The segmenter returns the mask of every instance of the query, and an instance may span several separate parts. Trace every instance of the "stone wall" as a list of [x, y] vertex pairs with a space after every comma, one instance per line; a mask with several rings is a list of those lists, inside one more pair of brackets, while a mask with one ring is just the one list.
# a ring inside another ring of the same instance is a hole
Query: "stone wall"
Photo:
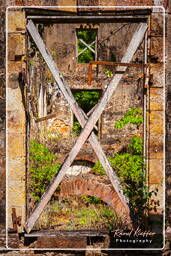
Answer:
[[26, 130], [26, 113], [25, 90], [23, 80], [23, 73], [26, 68], [26, 65], [24, 61], [26, 51], [25, 50], [25, 13], [21, 11], [15, 11], [9, 10], [8, 19], [8, 67], [7, 98], [7, 113], [8, 117], [7, 132], [7, 140], [8, 166], [7, 170], [8, 182], [7, 184], [8, 188], [8, 215], [9, 227], [12, 227], [12, 223], [11, 214], [12, 208], [16, 208], [16, 215], [22, 217], [22, 226], [24, 225], [26, 212], [25, 214], [26, 200], [25, 202], [26, 194], [25, 188], [26, 158], [26, 136], [25, 138]]
[[[167, 38], [166, 43], [167, 49], [166, 47], [167, 53], [167, 57], [166, 76], [166, 84], [167, 88], [166, 101], [166, 192], [167, 190], [166, 197], [166, 213], [167, 219], [166, 219], [168, 227], [169, 226], [171, 226], [171, 210], [169, 201], [170, 203], [171, 201], [171, 177], [170, 179], [171, 171], [171, 124], [171, 16], [170, 12], [169, 12], [167, 20]], [[171, 1], [169, 1], [169, 11], [171, 7]]]
[[5, 227], [5, 177], [5, 128], [5, 30], [4, 32], [5, 24], [5, 14], [4, 1], [0, 1], [0, 110], [1, 108], [0, 115], [0, 177], [1, 175], [0, 184], [0, 210], [1, 208], [0, 215], [0, 238], [1, 236], [0, 243], [0, 247], [5, 247], [5, 231], [4, 233]]

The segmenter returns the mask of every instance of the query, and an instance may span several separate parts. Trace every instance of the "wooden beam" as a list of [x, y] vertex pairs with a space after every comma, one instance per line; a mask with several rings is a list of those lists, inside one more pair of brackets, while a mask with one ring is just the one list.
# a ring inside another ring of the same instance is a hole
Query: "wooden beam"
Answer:
[[[82, 51], [78, 53], [76, 57], [77, 57], [83, 53], [83, 52], [87, 50], [87, 45]], [[94, 41], [90, 44], [88, 45], [91, 46], [96, 43], [96, 40]], [[79, 38], [79, 40], [80, 40], [80, 39]], [[91, 47], [90, 46], [90, 48], [91, 48]], [[94, 53], [95, 53], [95, 52], [94, 51]]]
[[[122, 74], [120, 72], [116, 74], [109, 85], [107, 89], [93, 113], [87, 122], [85, 116], [83, 116], [83, 111], [79, 111], [78, 105], [73, 97], [71, 92], [69, 88], [65, 86], [65, 83], [63, 82], [55, 63], [45, 47], [45, 46], [32, 21], [29, 21], [27, 28], [34, 40], [43, 57], [50, 69], [61, 90], [66, 98], [72, 109], [76, 115], [78, 120], [81, 120], [81, 124], [84, 128], [77, 140], [76, 144], [74, 146], [63, 164], [61, 169], [56, 177], [54, 178], [49, 187], [42, 196], [41, 200], [28, 220], [25, 227], [26, 231], [30, 232], [35, 222], [38, 218], [59, 184], [64, 176], [66, 171], [69, 167], [73, 161], [88, 137], [93, 138], [92, 146], [95, 146], [95, 151], [101, 161], [103, 166], [105, 166], [109, 173], [108, 174], [111, 179], [116, 192], [117, 192], [124, 205], [127, 212], [129, 213], [129, 210], [125, 196], [121, 193], [120, 188], [120, 183], [117, 176], [114, 174], [113, 169], [111, 172], [111, 167], [107, 160], [107, 159], [99, 144], [96, 138], [92, 133], [91, 137], [90, 134], [95, 124], [99, 118], [109, 100], [113, 93], [116, 89], [118, 84], [122, 77], [122, 76], [126, 69], [126, 67], [122, 68], [124, 70], [117, 70], [119, 71], [123, 71]], [[139, 45], [143, 38], [145, 32], [147, 28], [147, 24], [141, 24], [136, 31], [130, 43], [127, 51], [122, 60], [124, 62], [129, 62], [132, 58]]]
[[101, 15], [93, 16], [95, 15], [86, 16], [82, 15], [78, 16], [70, 16], [66, 15], [64, 16], [50, 15], [52, 16], [44, 15], [40, 16], [36, 15], [30, 15], [32, 16], [27, 16], [27, 19], [30, 19], [35, 21], [36, 22], [40, 22], [40, 21], [44, 23], [50, 22], [55, 23], [84, 23], [82, 22], [91, 23], [99, 23], [97, 22], [105, 23], [120, 22], [118, 23], [135, 22], [146, 22], [148, 18], [148, 16], [136, 15], [131, 15], [125, 16], [119, 15], [121, 16], [111, 15]]
[[[87, 47], [85, 48], [87, 48], [95, 54], [95, 53], [94, 49], [91, 48], [89, 44], [88, 46], [88, 44], [84, 42], [85, 41], [80, 38], [79, 39], [79, 40], [79, 41]], [[92, 42], [94, 45], [95, 42], [96, 41]]]
[[76, 230], [72, 231], [66, 230], [50, 230], [52, 231], [47, 230], [43, 230], [41, 231], [33, 231], [32, 233], [28, 234], [24, 234], [25, 237], [61, 237], [59, 236], [68, 237], [94, 237], [101, 236], [103, 237], [109, 234], [109, 232], [100, 230]]
[[131, 67], [135, 67], [140, 68], [147, 67], [147, 64], [139, 63], [129, 63], [115, 62], [99, 61], [91, 61], [90, 60], [89, 65], [97, 64], [99, 65], [103, 65], [118, 66], [122, 66]]
[[57, 113], [51, 113], [53, 114], [49, 114], [46, 116], [36, 119], [35, 122], [39, 122], [43, 121], [54, 118], [57, 116]]

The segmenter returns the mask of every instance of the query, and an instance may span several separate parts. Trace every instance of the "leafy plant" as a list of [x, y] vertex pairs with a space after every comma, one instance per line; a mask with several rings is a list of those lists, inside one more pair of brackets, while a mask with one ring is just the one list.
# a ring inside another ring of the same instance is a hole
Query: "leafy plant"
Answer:
[[91, 108], [95, 106], [97, 103], [100, 97], [100, 92], [98, 91], [93, 91], [95, 90], [90, 91], [86, 90], [83, 90], [79, 91], [75, 91], [74, 90], [73, 95], [76, 100], [78, 104], [86, 113], [91, 110]]
[[105, 69], [107, 70], [104, 70], [104, 73], [108, 78], [112, 78], [113, 76], [113, 72], [109, 70]]
[[[89, 112], [97, 103], [100, 97], [100, 92], [98, 91], [94, 91], [83, 90], [79, 91], [75, 91], [74, 90], [73, 95], [77, 102], [79, 106], [83, 109], [85, 113]], [[76, 117], [74, 115], [74, 119], [72, 131], [75, 136], [79, 135], [81, 131], [81, 126]]]
[[74, 121], [73, 124], [72, 131], [75, 136], [78, 136], [80, 134], [81, 130], [81, 126], [79, 122], [78, 121]]
[[96, 197], [92, 196], [81, 196], [81, 198], [86, 200], [88, 202], [92, 204], [97, 204], [102, 203], [102, 200]]
[[51, 153], [50, 152], [48, 148], [34, 140], [30, 140], [30, 168], [31, 180], [30, 184], [31, 188], [31, 196], [32, 194], [33, 198], [35, 201], [39, 201], [41, 197], [41, 196], [45, 191], [49, 184], [52, 179], [59, 170], [61, 165], [60, 163], [55, 163], [55, 160], [57, 156]]
[[101, 175], [105, 175], [106, 173], [106, 172], [103, 167], [101, 163], [99, 162], [101, 161], [97, 161], [93, 167], [92, 170]]
[[129, 123], [137, 126], [138, 128], [139, 126], [139, 125], [143, 123], [142, 109], [140, 108], [133, 108], [133, 107], [129, 109], [120, 120], [115, 123], [114, 128], [122, 128]]

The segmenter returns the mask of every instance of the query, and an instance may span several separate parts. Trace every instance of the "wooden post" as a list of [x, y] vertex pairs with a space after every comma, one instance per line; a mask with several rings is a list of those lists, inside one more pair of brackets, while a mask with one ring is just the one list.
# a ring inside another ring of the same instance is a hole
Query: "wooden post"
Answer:
[[[129, 209], [126, 198], [120, 190], [120, 183], [117, 176], [114, 173], [97, 139], [95, 135], [90, 133], [92, 132], [93, 128], [110, 99], [113, 93], [116, 89], [127, 67], [118, 68], [116, 73], [99, 103], [90, 117], [86, 123], [87, 116], [86, 118], [82, 111], [80, 111], [78, 105], [75, 100], [70, 90], [62, 80], [62, 78], [58, 70], [56, 65], [47, 50], [41, 38], [32, 21], [29, 21], [27, 27], [43, 57], [50, 69], [54, 77], [60, 88], [67, 100], [80, 123], [84, 128], [78, 138], [76, 143], [70, 152], [68, 156], [62, 166], [58, 174], [53, 180], [50, 185], [48, 189], [46, 190], [37, 206], [28, 220], [25, 227], [26, 231], [29, 232], [38, 218], [64, 176], [67, 170], [72, 163], [76, 156], [87, 139], [89, 137], [92, 145], [101, 162], [108, 174], [112, 182], [113, 186], [124, 206], [127, 213], [129, 214]], [[142, 40], [147, 27], [146, 23], [142, 23], [138, 28], [135, 33], [128, 47], [127, 51], [122, 59], [122, 62], [130, 62], [139, 45]]]

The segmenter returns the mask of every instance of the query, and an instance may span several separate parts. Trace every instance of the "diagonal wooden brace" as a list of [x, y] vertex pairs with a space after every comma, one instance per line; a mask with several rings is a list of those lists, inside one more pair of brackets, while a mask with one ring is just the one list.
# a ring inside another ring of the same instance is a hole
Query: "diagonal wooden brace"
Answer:
[[[104, 94], [100, 102], [86, 124], [85, 123], [86, 119], [82, 112], [78, 111], [78, 107], [75, 101], [69, 88], [65, 88], [65, 87], [59, 75], [59, 72], [56, 66], [44, 45], [44, 44], [31, 20], [29, 23], [27, 27], [34, 40], [43, 56], [60, 88], [67, 100], [72, 107], [72, 109], [76, 115], [82, 126], [85, 124], [85, 126], [72, 150], [69, 154], [60, 171], [51, 183], [50, 186], [45, 193], [44, 193], [40, 202], [28, 220], [25, 227], [27, 232], [30, 232], [35, 222], [39, 216], [43, 209], [50, 199], [56, 188], [64, 176], [67, 168], [69, 167], [90, 134], [95, 124], [99, 118], [106, 105], [117, 86], [126, 68], [119, 69], [120, 72], [113, 78], [108, 88]], [[138, 28], [134, 35], [128, 48], [130, 54], [126, 53], [121, 61], [125, 62], [129, 62], [134, 54], [143, 38], [147, 25], [142, 23]], [[105, 160], [107, 159], [101, 148], [98, 142], [98, 148], [100, 149], [100, 153], [98, 155], [97, 148], [97, 141], [96, 137], [93, 133], [90, 137], [91, 143], [96, 153], [99, 157], [100, 161], [103, 159], [103, 165], [109, 165], [108, 169], [111, 170], [110, 164]], [[130, 211], [126, 203], [125, 197], [120, 192], [118, 188], [119, 183], [116, 175], [116, 180], [114, 180], [114, 187], [119, 196], [123, 201], [128, 212]], [[110, 170], [109, 177], [111, 176]], [[92, 141], [94, 142], [94, 147], [93, 145]], [[113, 181], [113, 175], [112, 178]]]

